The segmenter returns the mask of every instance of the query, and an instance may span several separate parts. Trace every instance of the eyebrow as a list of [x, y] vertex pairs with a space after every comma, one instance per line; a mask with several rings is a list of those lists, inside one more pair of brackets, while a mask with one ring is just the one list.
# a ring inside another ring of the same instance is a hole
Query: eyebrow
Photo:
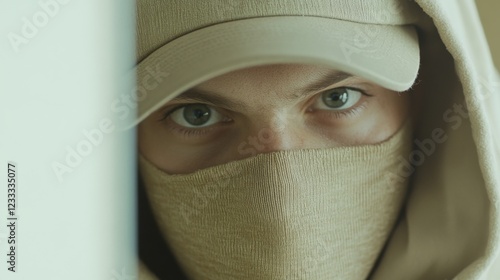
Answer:
[[[172, 100], [176, 102], [196, 102], [205, 103], [217, 107], [225, 108], [231, 110], [243, 110], [248, 107], [243, 103], [226, 97], [216, 92], [197, 88], [191, 88], [181, 94]], [[298, 90], [297, 94], [293, 94], [293, 98], [300, 98], [309, 94], [323, 90], [330, 86], [338, 83], [354, 76], [353, 75], [337, 71], [324, 73], [319, 79], [304, 87]]]
[[344, 72], [334, 71], [332, 72], [328, 72], [324, 74], [321, 78], [309, 85], [303, 88], [299, 91], [299, 92], [303, 93], [301, 95], [313, 92], [315, 92], [323, 90], [330, 86], [341, 82], [347, 79], [354, 77], [353, 75]]

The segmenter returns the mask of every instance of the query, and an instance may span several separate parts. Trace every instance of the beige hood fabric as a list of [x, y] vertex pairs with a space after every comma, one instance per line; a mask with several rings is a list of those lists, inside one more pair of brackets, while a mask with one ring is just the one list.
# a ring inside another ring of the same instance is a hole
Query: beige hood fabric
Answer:
[[417, 163], [412, 180], [412, 192], [406, 207], [404, 219], [399, 223], [373, 279], [495, 279], [500, 279], [499, 214], [500, 162], [500, 112], [497, 108], [500, 104], [500, 84], [479, 21], [474, 1], [458, 1], [417, 1], [425, 14], [419, 23], [422, 41], [422, 62], [419, 81], [416, 90], [424, 92], [425, 98], [415, 140], [428, 143], [414, 148], [424, 154], [424, 158]]
[[[403, 22], [416, 28], [419, 38], [421, 63], [418, 78], [411, 91], [424, 96], [411, 144], [414, 144], [406, 160], [413, 165], [406, 168], [408, 179], [408, 197], [400, 212], [401, 217], [395, 225], [377, 262], [373, 264], [370, 279], [384, 280], [403, 279], [500, 279], [500, 109], [500, 79], [494, 67], [473, 0], [364, 1], [330, 0], [331, 8], [338, 6], [348, 6], [352, 8], [339, 10], [360, 13], [358, 17], [342, 13], [337, 14], [339, 20], [370, 21], [381, 21], [380, 12], [384, 3], [411, 5], [416, 7], [411, 14], [402, 13], [398, 21], [386, 19], [386, 24], [399, 24]], [[146, 40], [142, 32], [139, 38], [140, 60], [166, 42]], [[139, 279], [155, 279], [154, 273], [158, 268], [146, 263], [151, 269], [142, 268]], [[230, 5], [231, 9], [253, 9], [251, 4]], [[310, 9], [317, 1], [302, 1], [304, 10]], [[266, 1], [287, 7], [287, 1], [270, 1]], [[225, 7], [219, 7], [222, 16], [232, 13], [224, 13]], [[359, 279], [354, 275], [342, 279]], [[258, 17], [261, 9], [257, 9], [254, 16]], [[179, 21], [183, 21], [182, 15], [177, 15]], [[150, 47], [141, 46], [145, 41]]]
[[382, 144], [324, 149], [291, 150], [269, 153], [204, 169], [187, 175], [168, 175], [140, 156], [141, 173], [157, 221], [174, 254], [189, 278], [194, 280], [213, 279], [333, 279], [365, 279], [371, 271], [398, 217], [407, 189], [407, 178], [401, 175], [401, 158], [407, 158], [411, 148], [411, 126], [408, 124], [389, 140]]

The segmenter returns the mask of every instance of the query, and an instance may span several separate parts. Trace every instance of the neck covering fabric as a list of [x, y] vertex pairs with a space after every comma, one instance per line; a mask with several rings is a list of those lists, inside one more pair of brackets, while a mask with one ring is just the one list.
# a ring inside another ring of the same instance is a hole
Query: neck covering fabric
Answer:
[[409, 122], [387, 141], [380, 144], [349, 147], [282, 151], [258, 155], [254, 157], [208, 168], [187, 175], [170, 175], [157, 168], [144, 158], [140, 156], [140, 171], [158, 224], [178, 261], [190, 279], [333, 279], [365, 279], [371, 271], [396, 221], [407, 190], [407, 181], [402, 172], [402, 158], [407, 158], [411, 148], [411, 129]]

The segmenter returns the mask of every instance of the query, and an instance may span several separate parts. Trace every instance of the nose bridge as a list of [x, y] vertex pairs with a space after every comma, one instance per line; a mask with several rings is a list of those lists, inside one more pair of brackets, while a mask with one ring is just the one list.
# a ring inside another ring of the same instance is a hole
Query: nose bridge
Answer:
[[283, 118], [274, 118], [267, 121], [253, 131], [253, 135], [249, 137], [250, 144], [255, 146], [259, 153], [264, 153], [283, 150], [297, 149], [302, 148], [304, 142], [301, 136], [300, 131], [297, 127], [291, 127], [289, 122]]

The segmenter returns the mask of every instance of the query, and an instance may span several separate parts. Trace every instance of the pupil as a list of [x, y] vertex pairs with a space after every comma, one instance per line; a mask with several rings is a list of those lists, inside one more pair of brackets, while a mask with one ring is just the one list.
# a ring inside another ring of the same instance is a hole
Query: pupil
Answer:
[[324, 93], [322, 98], [324, 103], [329, 107], [334, 108], [338, 108], [343, 106], [347, 103], [348, 99], [348, 94], [346, 89], [334, 89], [334, 90]]
[[211, 113], [211, 112], [208, 106], [200, 104], [196, 104], [192, 105], [187, 105], [184, 110], [183, 114], [186, 121], [190, 124], [196, 126], [202, 125], [206, 123], [210, 119]]

